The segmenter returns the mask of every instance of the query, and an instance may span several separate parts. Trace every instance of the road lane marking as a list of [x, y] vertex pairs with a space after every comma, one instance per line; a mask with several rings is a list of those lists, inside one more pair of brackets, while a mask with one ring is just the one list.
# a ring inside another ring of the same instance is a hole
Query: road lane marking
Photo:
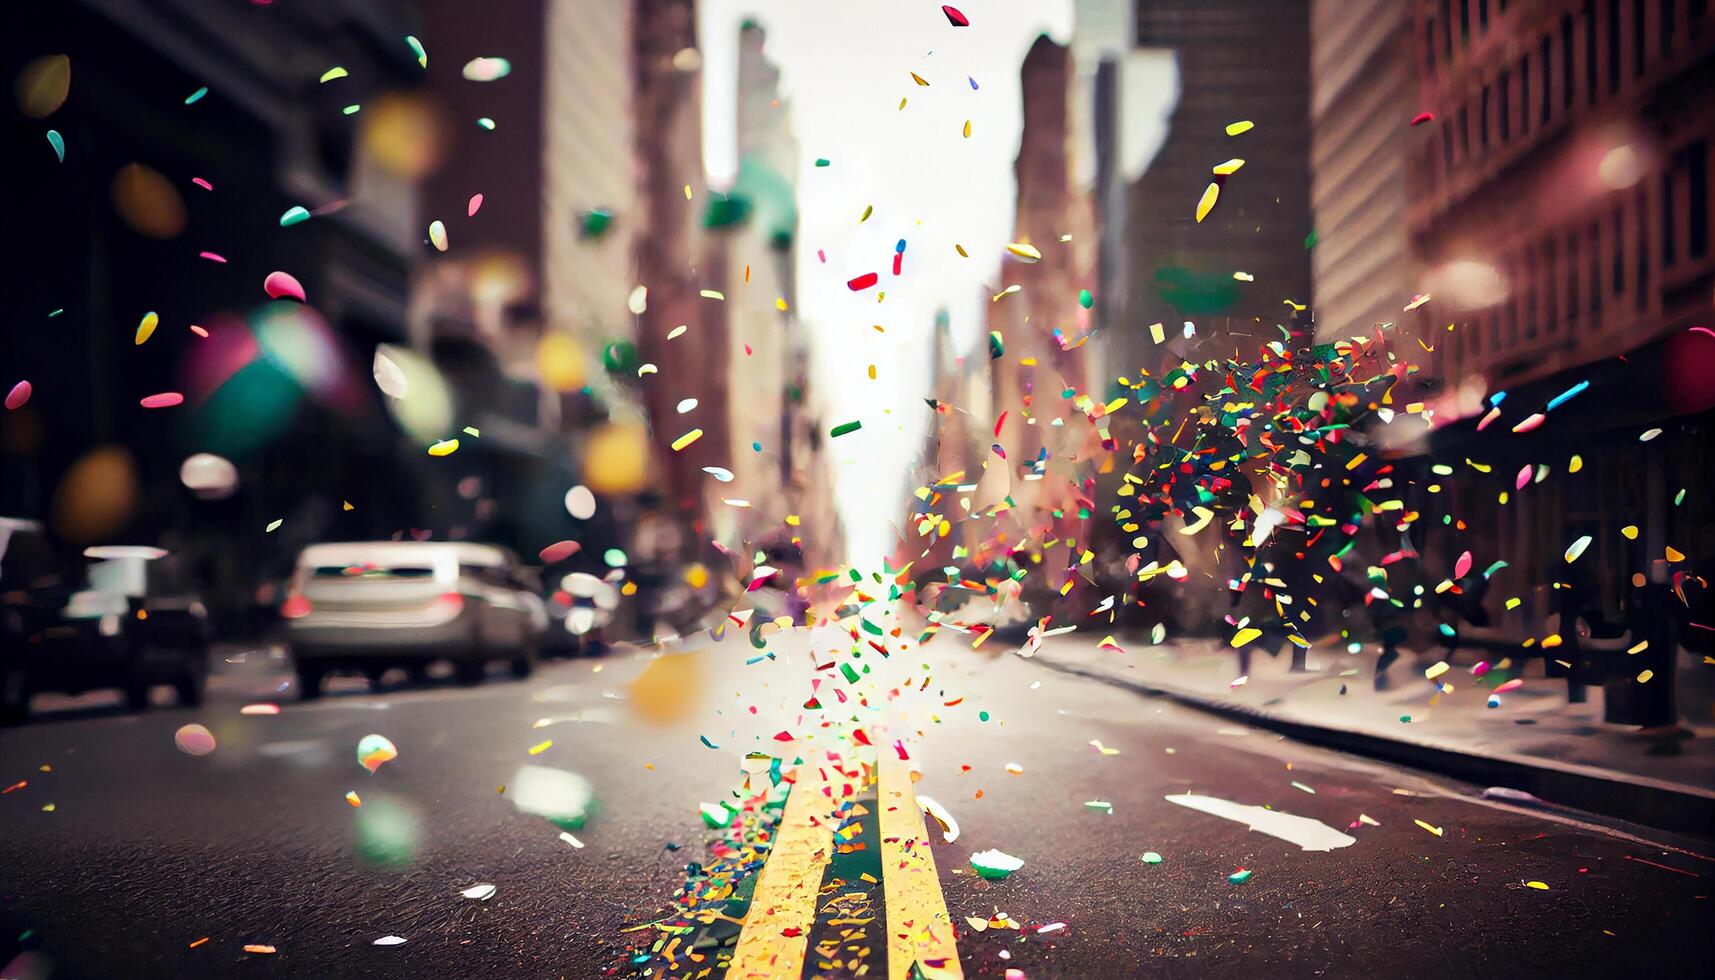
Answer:
[[914, 964], [928, 978], [963, 978], [952, 926], [929, 843], [924, 818], [913, 791], [908, 768], [902, 760], [882, 758], [879, 768], [878, 802], [888, 945], [888, 974], [895, 980], [911, 977]]
[[726, 976], [732, 978], [801, 977], [810, 936], [816, 920], [820, 885], [833, 852], [832, 831], [828, 818], [833, 804], [823, 790], [828, 786], [824, 759], [814, 759], [801, 764], [768, 857], [758, 878]]

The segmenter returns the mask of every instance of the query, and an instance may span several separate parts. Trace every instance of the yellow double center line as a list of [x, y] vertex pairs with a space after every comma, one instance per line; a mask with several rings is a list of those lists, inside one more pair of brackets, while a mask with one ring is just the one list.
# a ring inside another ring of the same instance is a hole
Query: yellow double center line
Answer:
[[[801, 977], [816, 916], [819, 887], [834, 850], [831, 817], [836, 803], [827, 792], [829, 765], [819, 758], [801, 764], [769, 856], [760, 874], [727, 974], [728, 978]], [[884, 759], [879, 767], [878, 812], [888, 943], [888, 975], [896, 980], [912, 977], [913, 967], [929, 978], [962, 978], [951, 922], [942, 893], [922, 813], [912, 790], [909, 771], [903, 762]]]

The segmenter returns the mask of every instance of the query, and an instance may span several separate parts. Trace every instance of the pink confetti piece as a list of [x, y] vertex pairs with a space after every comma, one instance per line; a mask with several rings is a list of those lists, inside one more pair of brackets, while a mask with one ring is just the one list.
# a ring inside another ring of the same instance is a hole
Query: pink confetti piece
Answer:
[[191, 332], [199, 337], [205, 339], [209, 336], [209, 332], [204, 328], [198, 325], [193, 324], [189, 326]]
[[1454, 571], [1454, 579], [1464, 578], [1469, 572], [1473, 564], [1473, 557], [1470, 551], [1465, 551], [1460, 555], [1456, 561]]
[[192, 183], [206, 190], [211, 191], [213, 190], [212, 184], [204, 178], [198, 177], [192, 177]]
[[180, 405], [185, 401], [184, 394], [177, 392], [166, 392], [148, 396], [142, 399], [140, 403], [144, 409], [155, 409], [173, 407]]
[[1428, 111], [1423, 111], [1414, 116], [1410, 122], [1411, 126], [1416, 127], [1434, 121], [1435, 117], [1433, 113]]
[[575, 541], [563, 540], [543, 548], [539, 553], [540, 560], [545, 564], [554, 564], [577, 553], [581, 550], [581, 544]]
[[198, 254], [201, 258], [221, 264], [226, 264], [228, 260], [224, 257], [216, 253], [208, 251], [204, 251]]
[[270, 298], [278, 299], [284, 297], [289, 297], [302, 302], [306, 299], [302, 285], [293, 275], [280, 271], [276, 271], [269, 274], [264, 281], [264, 290]]
[[29, 401], [33, 391], [31, 383], [26, 380], [21, 380], [14, 385], [7, 395], [4, 402], [5, 408], [9, 410], [17, 410]]
[[467, 217], [474, 216], [481, 207], [484, 201], [484, 195], [480, 193], [476, 193], [470, 198], [467, 209]]

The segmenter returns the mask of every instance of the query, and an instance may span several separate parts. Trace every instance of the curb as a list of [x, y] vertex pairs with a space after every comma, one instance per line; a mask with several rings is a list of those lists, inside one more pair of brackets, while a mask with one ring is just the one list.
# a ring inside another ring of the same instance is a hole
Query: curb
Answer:
[[1546, 759], [1512, 754], [1479, 755], [1459, 748], [1403, 740], [1350, 729], [1295, 720], [1249, 706], [1226, 703], [1205, 696], [1119, 676], [1046, 656], [1040, 651], [1032, 659], [1052, 670], [1122, 687], [1147, 696], [1160, 697], [1203, 712], [1282, 734], [1295, 740], [1458, 779], [1484, 787], [1498, 786], [1525, 791], [1542, 800], [1658, 829], [1705, 838], [1715, 837], [1715, 791]]

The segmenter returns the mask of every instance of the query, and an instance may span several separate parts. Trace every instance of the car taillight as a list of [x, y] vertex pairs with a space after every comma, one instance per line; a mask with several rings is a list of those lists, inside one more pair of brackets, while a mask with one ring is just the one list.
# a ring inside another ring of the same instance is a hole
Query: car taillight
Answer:
[[301, 594], [293, 593], [283, 602], [280, 608], [280, 613], [283, 618], [290, 619], [297, 619], [308, 615], [312, 610], [311, 604], [307, 598]]
[[461, 612], [465, 604], [465, 600], [462, 594], [458, 592], [447, 592], [438, 596], [434, 601], [434, 605], [450, 615], [456, 615]]

